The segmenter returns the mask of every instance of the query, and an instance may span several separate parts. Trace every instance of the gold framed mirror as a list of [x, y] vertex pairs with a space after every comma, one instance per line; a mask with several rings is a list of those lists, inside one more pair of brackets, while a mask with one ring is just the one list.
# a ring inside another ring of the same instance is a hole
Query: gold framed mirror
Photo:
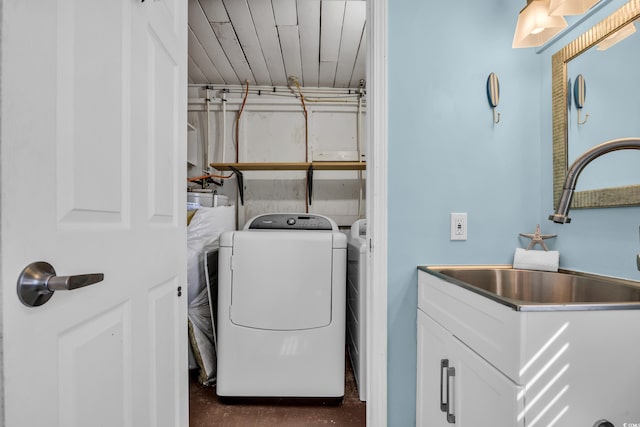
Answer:
[[[568, 102], [571, 95], [568, 86], [567, 64], [572, 60], [628, 24], [640, 18], [640, 0], [630, 0], [629, 2], [558, 51], [552, 57], [552, 124], [553, 146], [553, 183], [554, 207], [558, 205], [568, 166]], [[630, 185], [628, 186], [614, 187], [582, 191], [576, 191], [573, 197], [572, 208], [610, 207], [640, 205], [640, 185]]]

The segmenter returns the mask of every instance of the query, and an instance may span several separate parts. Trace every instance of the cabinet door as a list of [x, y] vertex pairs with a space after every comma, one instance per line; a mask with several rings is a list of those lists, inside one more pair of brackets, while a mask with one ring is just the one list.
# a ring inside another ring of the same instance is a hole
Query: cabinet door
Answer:
[[[521, 388], [475, 353], [422, 311], [418, 310], [418, 322], [417, 413], [417, 426], [436, 427], [440, 426], [487, 427], [505, 426], [524, 427], [524, 421], [522, 415], [522, 399], [518, 399]], [[443, 367], [443, 360], [448, 367]]]
[[447, 421], [446, 413], [441, 411], [441, 403], [446, 397], [440, 394], [445, 391], [440, 382], [446, 378], [446, 373], [441, 367], [441, 361], [447, 358], [447, 341], [453, 338], [447, 331], [420, 310], [418, 310], [417, 321], [417, 378], [416, 401], [416, 427], [438, 427], [451, 425]]
[[456, 338], [451, 335], [448, 348], [450, 363], [455, 369], [455, 377], [450, 383], [453, 388], [450, 412], [454, 413], [456, 425], [460, 426], [487, 427], [505, 426], [524, 427], [523, 401], [521, 391], [522, 387], [517, 385]]

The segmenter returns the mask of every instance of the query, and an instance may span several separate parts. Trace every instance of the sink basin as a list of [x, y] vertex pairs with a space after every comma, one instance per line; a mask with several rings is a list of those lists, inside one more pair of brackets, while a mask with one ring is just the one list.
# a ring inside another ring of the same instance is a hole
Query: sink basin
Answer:
[[640, 309], [640, 282], [594, 275], [564, 270], [557, 272], [522, 270], [504, 267], [467, 267], [429, 267], [424, 270], [451, 283], [465, 288], [521, 311], [546, 310], [591, 310], [614, 309]]

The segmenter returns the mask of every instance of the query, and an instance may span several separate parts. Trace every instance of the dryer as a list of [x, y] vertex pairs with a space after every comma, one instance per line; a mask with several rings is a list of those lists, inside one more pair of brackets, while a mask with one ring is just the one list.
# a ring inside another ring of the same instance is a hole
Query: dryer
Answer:
[[233, 397], [340, 397], [344, 396], [345, 358], [346, 256], [347, 238], [330, 218], [321, 215], [277, 213], [257, 216], [248, 221], [243, 230], [223, 233], [220, 238], [219, 261], [217, 395]]

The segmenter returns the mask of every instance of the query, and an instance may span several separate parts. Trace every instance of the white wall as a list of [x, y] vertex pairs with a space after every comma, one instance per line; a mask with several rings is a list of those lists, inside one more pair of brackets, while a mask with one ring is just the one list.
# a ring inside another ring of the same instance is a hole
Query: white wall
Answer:
[[[302, 87], [308, 116], [308, 143], [305, 148], [305, 120], [301, 101], [287, 88], [267, 88], [258, 89], [251, 88], [240, 118], [238, 162], [300, 162], [311, 161], [366, 160], [364, 137], [358, 139], [358, 133], [364, 131], [364, 99], [361, 104], [360, 131], [358, 127], [358, 97], [354, 90], [325, 90], [321, 94]], [[348, 171], [315, 171], [313, 177], [313, 200], [307, 208], [306, 199], [306, 173], [297, 171], [246, 171], [244, 175], [244, 206], [240, 205], [237, 193], [236, 178], [226, 179], [222, 187], [216, 187], [219, 194], [227, 195], [238, 208], [238, 222], [240, 226], [253, 216], [268, 212], [310, 212], [329, 216], [342, 226], [350, 226], [356, 219], [364, 217], [364, 172]], [[236, 120], [242, 103], [244, 87], [228, 87], [226, 111], [223, 115], [221, 86], [210, 92], [209, 121], [207, 125], [204, 100], [206, 90], [194, 88], [190, 89], [189, 122], [198, 129], [191, 132], [198, 144], [206, 143], [207, 127], [209, 127], [209, 162], [236, 162]], [[189, 176], [198, 176], [202, 168], [202, 147], [197, 145], [197, 166], [189, 167]], [[231, 173], [212, 171], [226, 176]]]

